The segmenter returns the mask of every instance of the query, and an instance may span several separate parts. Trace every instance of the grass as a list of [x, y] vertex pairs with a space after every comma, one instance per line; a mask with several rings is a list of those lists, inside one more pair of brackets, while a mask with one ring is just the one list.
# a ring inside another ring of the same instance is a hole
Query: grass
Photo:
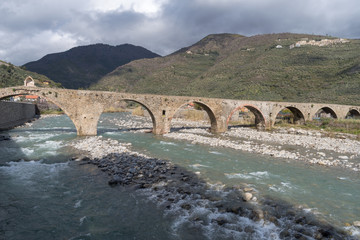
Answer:
[[110, 113], [123, 112], [127, 112], [127, 110], [123, 108], [116, 108], [111, 106], [111, 107], [108, 108], [103, 111], [105, 113]]
[[145, 110], [140, 106], [138, 106], [132, 110], [132, 115], [139, 116], [144, 116], [144, 114]]
[[61, 110], [57, 110], [51, 109], [53, 110], [44, 110], [40, 111], [40, 114], [43, 115], [57, 114], [60, 115], [65, 113]]
[[194, 121], [202, 121], [206, 120], [205, 116], [208, 116], [205, 113], [205, 111], [197, 110], [190, 110], [190, 109], [185, 111], [185, 116], [183, 117], [187, 120]]
[[359, 139], [360, 141], [360, 119], [345, 119], [341, 120], [325, 118], [324, 119], [309, 121], [307, 122], [303, 125], [296, 125], [284, 123], [277, 124], [276, 126], [285, 127], [293, 127], [306, 129], [321, 130], [334, 133], [345, 133], [357, 135], [357, 139]]
[[228, 125], [231, 126], [246, 125], [254, 125], [254, 120], [252, 119], [244, 119], [246, 120], [231, 121], [230, 120]]

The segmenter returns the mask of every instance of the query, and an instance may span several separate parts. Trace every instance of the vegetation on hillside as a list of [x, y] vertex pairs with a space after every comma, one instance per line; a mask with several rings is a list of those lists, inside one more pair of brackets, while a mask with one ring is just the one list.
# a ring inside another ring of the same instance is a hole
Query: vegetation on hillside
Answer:
[[21, 68], [5, 62], [0, 60], [0, 88], [24, 85], [24, 81], [27, 76], [31, 76], [34, 79], [36, 86], [43, 87], [61, 87], [61, 83], [56, 83], [45, 76], [43, 75], [28, 71], [24, 68]]
[[210, 35], [190, 47], [182, 49], [166, 57], [134, 61], [118, 68], [104, 77], [98, 83], [91, 85], [91, 89], [118, 91], [138, 93], [147, 93], [173, 95], [185, 95], [239, 99], [281, 101], [308, 102], [322, 102], [360, 105], [360, 40], [352, 40], [348, 43], [335, 44], [321, 47], [306, 45], [290, 49], [290, 45], [294, 44], [304, 38], [318, 41], [330, 37], [300, 34], [285, 34], [271, 34], [248, 37], [231, 34], [224, 34]]
[[47, 55], [38, 61], [30, 62], [24, 65], [26, 68], [32, 71], [43, 74], [57, 82], [61, 83], [66, 88], [71, 88], [75, 89], [80, 88], [86, 88], [99, 79], [119, 66], [123, 65], [137, 59], [158, 57], [158, 55], [144, 48], [128, 44], [113, 46], [102, 44], [91, 45], [76, 47], [64, 52], [51, 54]]

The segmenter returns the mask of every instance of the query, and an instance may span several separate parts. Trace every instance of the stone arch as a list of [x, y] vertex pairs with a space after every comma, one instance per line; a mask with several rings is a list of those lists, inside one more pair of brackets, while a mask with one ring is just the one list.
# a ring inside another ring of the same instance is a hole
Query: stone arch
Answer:
[[71, 116], [70, 112], [69, 112], [65, 106], [54, 99], [48, 95], [44, 94], [40, 91], [36, 93], [35, 93], [24, 91], [25, 92], [8, 93], [10, 94], [4, 93], [3, 92], [2, 96], [0, 96], [0, 100], [1, 100], [5, 98], [17, 96], [22, 95], [33, 95], [38, 96], [45, 99], [45, 100], [53, 102], [56, 105], [61, 108], [64, 113], [68, 116], [74, 125], [77, 130], [78, 130], [78, 128]]
[[204, 110], [205, 110], [208, 116], [209, 116], [210, 122], [211, 125], [210, 130], [212, 133], [216, 133], [218, 129], [217, 120], [213, 110], [206, 104], [202, 102], [194, 100], [195, 101], [190, 100], [176, 107], [175, 110], [169, 118], [170, 123], [168, 124], [171, 125], [171, 121], [176, 112], [178, 112], [181, 107], [182, 109], [182, 107], [192, 103], [197, 104]]
[[360, 119], [360, 111], [359, 111], [355, 109], [351, 109], [347, 112], [346, 117], [347, 118], [349, 118]]
[[56, 105], [62, 109], [65, 113], [65, 114], [69, 116], [69, 114], [67, 112], [66, 107], [65, 107], [54, 99], [50, 97], [43, 94], [41, 94], [41, 92], [36, 93], [22, 92], [18, 92], [14, 94], [14, 93], [8, 95], [6, 94], [2, 96], [0, 96], [0, 100], [4, 99], [5, 98], [17, 96], [24, 95], [32, 95], [37, 96], [41, 98], [44, 98], [45, 100], [53, 102]]
[[[276, 119], [278, 114], [285, 109], [289, 109], [293, 115], [293, 124], [303, 124], [305, 123], [305, 119], [304, 115], [301, 110], [295, 107], [289, 106], [283, 108], [276, 114], [275, 119]], [[275, 121], [273, 121], [273, 126], [275, 123]]]
[[148, 112], [151, 118], [153, 125], [153, 132], [156, 129], [157, 125], [157, 123], [155, 115], [153, 110], [146, 104], [138, 100], [130, 98], [122, 98], [120, 99], [116, 99], [116, 101], [129, 101], [134, 102], [140, 105], [145, 108]]
[[265, 128], [266, 124], [266, 120], [263, 113], [262, 113], [260, 109], [255, 106], [251, 104], [244, 104], [237, 107], [233, 110], [232, 110], [227, 119], [226, 124], [226, 129], [228, 128], [229, 122], [233, 114], [242, 108], [244, 108], [244, 107], [251, 111], [254, 114], [255, 118], [255, 124], [257, 128]]
[[27, 87], [35, 87], [35, 83], [34, 79], [30, 76], [27, 76], [24, 81], [24, 86]]
[[321, 118], [321, 115], [317, 115], [322, 113], [320, 112], [322, 112], [326, 113], [323, 115], [328, 115], [333, 118], [335, 119], [339, 118], [338, 117], [335, 111], [329, 107], [325, 106], [326, 107], [323, 107], [317, 110], [314, 116], [315, 118], [317, 117]]

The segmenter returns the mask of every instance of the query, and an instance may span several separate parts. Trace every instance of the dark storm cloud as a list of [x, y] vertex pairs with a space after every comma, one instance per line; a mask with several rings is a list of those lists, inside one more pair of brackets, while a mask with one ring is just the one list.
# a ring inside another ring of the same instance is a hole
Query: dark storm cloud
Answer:
[[[143, 46], [162, 55], [168, 54], [178, 49], [192, 44], [209, 34], [216, 33], [236, 33], [248, 36], [257, 34], [285, 32], [319, 34], [350, 38], [360, 38], [360, 23], [357, 18], [360, 14], [360, 4], [355, 0], [305, 0], [299, 1], [277, 0], [254, 0], [250, 1], [238, 0], [183, 0], [179, 1], [153, 0], [141, 1], [132, 0], [132, 4], [139, 6], [146, 4], [153, 4], [159, 10], [155, 12], [138, 11], [136, 7], [121, 8], [124, 0], [103, 1], [99, 8], [93, 6], [99, 2], [88, 0], [64, 0], [55, 4], [50, 1], [32, 0], [25, 1], [16, 0], [0, 3], [0, 13], [2, 20], [0, 26], [0, 59], [19, 64], [38, 59], [48, 53], [63, 51], [75, 46], [100, 42], [114, 45], [129, 43]], [[118, 3], [118, 6], [106, 8], [107, 4]]]
[[286, 0], [268, 1], [227, 1], [223, 3], [220, 1], [212, 1], [212, 3], [204, 4], [204, 1], [194, 1], [186, 0], [178, 3], [171, 2], [165, 8], [166, 19], [170, 22], [177, 22], [177, 28], [190, 34], [197, 37], [212, 33], [229, 32], [250, 35], [267, 33], [288, 32], [295, 32], [338, 35], [339, 32], [344, 37], [359, 37], [359, 21], [356, 20], [360, 13], [359, 4], [355, 1], [290, 1]]

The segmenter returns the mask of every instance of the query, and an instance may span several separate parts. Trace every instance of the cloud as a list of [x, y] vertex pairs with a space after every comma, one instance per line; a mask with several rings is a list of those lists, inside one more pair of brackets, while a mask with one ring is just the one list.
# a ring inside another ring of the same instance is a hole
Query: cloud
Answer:
[[196, 42], [208, 34], [225, 32], [242, 34], [247, 36], [266, 33], [291, 32], [329, 35], [351, 38], [360, 38], [360, 23], [357, 19], [360, 14], [360, 6], [356, 0], [305, 0], [301, 1], [273, 0], [168, 0], [64, 0], [55, 2], [42, 0], [13, 0], [0, 2], [0, 15], [2, 19], [0, 26], [0, 59], [20, 65], [30, 61], [36, 60], [49, 53], [64, 51], [72, 47], [100, 42], [115, 45], [129, 43], [142, 46], [160, 54], [165, 55]]

